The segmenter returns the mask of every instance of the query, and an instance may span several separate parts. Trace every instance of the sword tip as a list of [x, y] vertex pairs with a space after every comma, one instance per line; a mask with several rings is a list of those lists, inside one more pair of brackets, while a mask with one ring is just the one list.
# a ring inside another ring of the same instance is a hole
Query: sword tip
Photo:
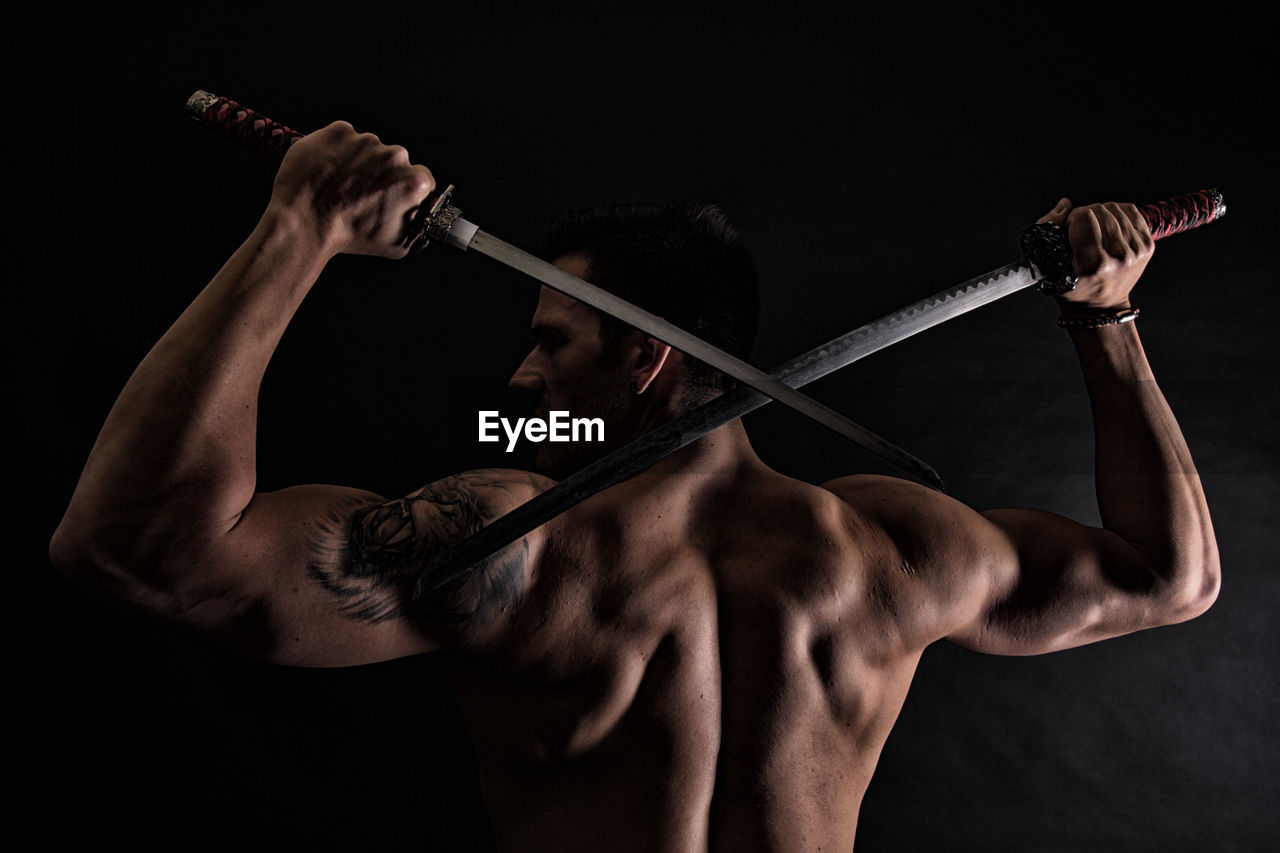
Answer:
[[940, 492], [945, 495], [949, 494], [944, 482], [938, 473], [932, 468], [927, 467], [919, 472], [919, 479], [926, 485]]

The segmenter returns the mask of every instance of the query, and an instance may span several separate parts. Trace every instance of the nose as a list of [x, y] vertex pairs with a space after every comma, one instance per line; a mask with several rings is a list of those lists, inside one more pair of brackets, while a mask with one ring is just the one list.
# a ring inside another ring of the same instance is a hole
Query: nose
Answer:
[[535, 399], [543, 391], [543, 382], [533, 364], [536, 350], [528, 354], [508, 382], [508, 390], [515, 394]]

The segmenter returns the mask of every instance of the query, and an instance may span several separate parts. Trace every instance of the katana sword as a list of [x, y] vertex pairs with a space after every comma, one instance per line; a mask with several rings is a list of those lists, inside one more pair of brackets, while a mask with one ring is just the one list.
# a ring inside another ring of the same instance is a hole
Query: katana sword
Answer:
[[[454, 187], [450, 185], [420, 210], [414, 224], [413, 249], [419, 251], [432, 241], [443, 242], [463, 250], [473, 249], [527, 275], [560, 292], [643, 331], [678, 350], [709, 365], [836, 432], [920, 480], [941, 489], [938, 472], [918, 458], [767, 373], [651, 313], [479, 229], [475, 224], [461, 217], [461, 211], [451, 203]], [[237, 143], [274, 159], [282, 158], [290, 146], [304, 134], [265, 117], [228, 98], [198, 90], [187, 100], [186, 114], [209, 129]]]
[[[552, 518], [602, 490], [630, 478], [664, 456], [769, 402], [769, 397], [744, 384], [613, 451], [486, 526], [430, 561], [420, 572], [413, 596], [420, 598], [456, 582], [461, 574]], [[771, 376], [791, 387], [799, 387], [927, 329], [996, 300], [1034, 286], [1044, 294], [1059, 294], [1075, 288], [1074, 260], [1064, 231], [1054, 224], [1036, 224], [1025, 230], [1021, 239], [1024, 258], [923, 299], [853, 330], [776, 368]], [[188, 103], [188, 113], [229, 139], [268, 156], [280, 157], [300, 134], [224, 99], [199, 92]], [[1227, 212], [1222, 194], [1214, 188], [1139, 207], [1153, 238], [1157, 240], [1212, 222]], [[450, 204], [448, 190], [432, 205], [423, 224], [425, 237], [473, 246], [480, 233]]]

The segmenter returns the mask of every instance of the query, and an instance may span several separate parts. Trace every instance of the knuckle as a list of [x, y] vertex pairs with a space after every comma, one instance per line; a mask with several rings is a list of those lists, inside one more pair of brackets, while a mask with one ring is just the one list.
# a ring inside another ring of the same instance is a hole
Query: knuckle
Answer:
[[408, 180], [411, 191], [424, 195], [430, 194], [435, 190], [436, 182], [432, 174], [426, 167], [420, 166], [414, 166]]

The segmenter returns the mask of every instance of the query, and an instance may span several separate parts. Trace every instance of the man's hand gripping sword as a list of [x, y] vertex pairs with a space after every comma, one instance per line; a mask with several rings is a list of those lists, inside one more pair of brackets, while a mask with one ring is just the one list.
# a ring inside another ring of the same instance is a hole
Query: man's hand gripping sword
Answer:
[[[482, 232], [451, 204], [451, 185], [419, 216], [415, 250], [434, 240], [480, 251], [530, 275], [736, 377], [745, 384], [636, 439], [567, 478], [441, 554], [422, 570], [415, 595], [424, 595], [454, 579], [460, 573], [583, 500], [642, 471], [662, 457], [775, 399], [823, 423], [935, 488], [943, 486], [935, 471], [926, 464], [822, 405], [793, 390], [933, 326], [1015, 292], [1034, 286], [1042, 293], [1057, 294], [1074, 289], [1077, 277], [1065, 233], [1057, 225], [1037, 224], [1023, 231], [1023, 259], [938, 293], [879, 318], [806, 353], [765, 374], [648, 313]], [[275, 159], [282, 158], [291, 144], [303, 135], [229, 100], [198, 90], [187, 102], [187, 114], [207, 128], [240, 145]], [[1223, 196], [1216, 190], [1205, 190], [1139, 208], [1156, 240], [1212, 222], [1226, 212]]]

